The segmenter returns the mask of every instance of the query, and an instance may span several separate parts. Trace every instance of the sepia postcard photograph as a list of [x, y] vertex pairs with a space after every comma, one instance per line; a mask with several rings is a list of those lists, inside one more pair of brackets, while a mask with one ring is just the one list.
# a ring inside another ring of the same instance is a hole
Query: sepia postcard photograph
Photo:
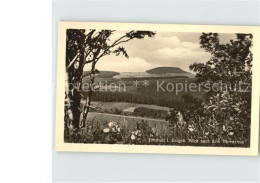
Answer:
[[60, 22], [58, 26], [58, 46], [56, 96], [56, 151], [95, 152], [144, 153], [177, 154], [237, 155], [258, 156], [259, 130], [259, 84], [260, 52], [260, 29], [256, 26], [177, 25], [171, 24], [121, 23], [73, 22]]

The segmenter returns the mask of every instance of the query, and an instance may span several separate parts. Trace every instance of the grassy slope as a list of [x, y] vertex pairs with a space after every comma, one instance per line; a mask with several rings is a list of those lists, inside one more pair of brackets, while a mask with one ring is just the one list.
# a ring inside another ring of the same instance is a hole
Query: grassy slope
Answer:
[[[127, 128], [131, 131], [133, 131], [136, 127], [136, 123], [142, 121], [142, 118], [138, 117], [139, 118], [128, 116], [116, 116], [118, 115], [113, 116], [108, 114], [99, 114], [94, 112], [90, 112], [87, 118], [87, 121], [90, 123], [95, 123], [106, 124], [104, 123], [113, 121], [118, 123], [120, 125], [118, 126], [123, 126], [127, 125]], [[165, 134], [167, 133], [169, 129], [168, 126], [169, 124], [164, 120], [159, 121], [158, 119], [149, 119], [145, 118], [145, 122], [146, 120], [150, 126], [156, 128], [160, 134]]]

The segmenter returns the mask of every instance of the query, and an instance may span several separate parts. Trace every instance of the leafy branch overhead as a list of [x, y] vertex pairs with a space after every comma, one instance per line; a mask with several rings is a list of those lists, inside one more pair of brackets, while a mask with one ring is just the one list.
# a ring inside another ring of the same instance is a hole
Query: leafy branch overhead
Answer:
[[[130, 40], [135, 38], [138, 39], [142, 39], [146, 36], [151, 38], [152, 37], [156, 34], [155, 33], [150, 31], [132, 31], [128, 33], [126, 33], [125, 37], [129, 39], [123, 40], [122, 40], [116, 43], [116, 45], [120, 44], [121, 43], [126, 42]], [[118, 47], [117, 49], [112, 52], [117, 56], [121, 54], [122, 54], [127, 58], [129, 58], [128, 54], [127, 53], [127, 52], [124, 47]]]
[[[86, 63], [87, 64], [94, 62], [96, 63], [99, 59], [107, 55], [114, 54], [117, 56], [122, 53], [128, 59], [128, 54], [124, 47], [116, 47], [119, 45], [127, 42], [133, 39], [142, 39], [146, 37], [150, 38], [154, 37], [156, 33], [151, 31], [130, 31], [126, 33], [122, 36], [112, 42], [110, 37], [117, 31], [113, 30], [102, 30], [98, 31], [92, 29], [88, 30], [68, 29], [67, 32], [67, 69], [72, 66], [80, 55], [84, 57], [83, 62], [81, 65], [82, 69]], [[85, 50], [83, 52], [79, 50]]]
[[252, 46], [252, 34], [236, 34], [236, 40], [230, 40], [230, 42], [225, 44], [221, 44], [219, 39], [219, 35], [216, 33], [203, 33], [200, 38], [200, 42], [201, 48], [204, 48], [206, 52], [208, 52], [213, 56], [205, 63], [195, 63], [189, 66], [191, 70], [197, 73], [197, 77], [198, 81], [204, 83], [211, 83], [221, 81], [225, 83], [229, 83], [234, 84], [240, 81], [247, 82], [251, 80], [252, 55], [250, 49]]
[[129, 57], [124, 47], [118, 47], [117, 49], [112, 52], [117, 56], [120, 55], [121, 52], [126, 58], [130, 58]]

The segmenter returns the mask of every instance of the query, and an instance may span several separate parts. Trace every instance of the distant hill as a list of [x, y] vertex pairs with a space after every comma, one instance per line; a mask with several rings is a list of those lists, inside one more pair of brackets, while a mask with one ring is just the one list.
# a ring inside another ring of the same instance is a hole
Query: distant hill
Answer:
[[[96, 78], [105, 78], [124, 79], [150, 79], [171, 78], [193, 78], [195, 75], [191, 73], [185, 71], [177, 67], [159, 67], [143, 72], [125, 72], [105, 71], [100, 71], [100, 73], [98, 74], [96, 74]], [[87, 77], [90, 75], [90, 71], [84, 71], [83, 77]]]
[[[102, 78], [113, 78], [111, 77], [121, 74], [119, 72], [109, 71], [100, 71], [100, 73], [95, 75], [97, 76], [95, 77]], [[84, 77], [86, 77], [90, 75], [90, 71], [84, 71], [83, 76]]]
[[152, 74], [159, 74], [174, 73], [187, 73], [187, 72], [177, 67], [158, 67], [150, 70], [148, 70], [145, 72]]

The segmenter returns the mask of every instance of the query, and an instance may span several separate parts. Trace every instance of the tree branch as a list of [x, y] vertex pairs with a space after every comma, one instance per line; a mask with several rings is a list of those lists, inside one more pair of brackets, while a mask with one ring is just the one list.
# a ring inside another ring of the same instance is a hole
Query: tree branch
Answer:
[[78, 52], [73, 59], [69, 64], [67, 68], [67, 70], [72, 66], [78, 57], [79, 57], [80, 53]]
[[[102, 57], [108, 54], [109, 53], [111, 52], [108, 52], [110, 49], [124, 42], [128, 42], [130, 40], [134, 38], [125, 39], [127, 40], [123, 40], [121, 39], [123, 39], [123, 38], [127, 37], [127, 34], [129, 34], [135, 31], [131, 31], [127, 33], [126, 34], [115, 41], [114, 42], [114, 43], [110, 45], [112, 46], [107, 46], [109, 47], [105, 50], [104, 51], [101, 55], [97, 57], [97, 61], [98, 60]], [[119, 41], [121, 40], [122, 40], [122, 41]]]

